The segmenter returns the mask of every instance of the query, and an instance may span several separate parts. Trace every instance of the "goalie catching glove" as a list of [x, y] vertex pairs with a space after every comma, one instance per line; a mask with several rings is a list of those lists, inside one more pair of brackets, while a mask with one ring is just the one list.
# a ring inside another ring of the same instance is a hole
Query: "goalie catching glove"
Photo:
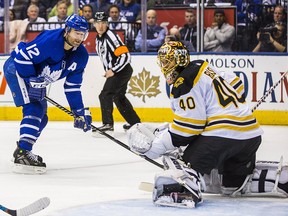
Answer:
[[77, 117], [74, 117], [74, 127], [76, 128], [83, 129], [84, 132], [91, 130], [91, 126], [92, 120], [91, 114], [89, 110], [89, 108], [84, 108], [80, 109], [71, 111], [73, 112], [73, 114]]
[[170, 134], [168, 130], [168, 124], [166, 123], [160, 126], [161, 127], [154, 128], [148, 125], [146, 125], [142, 123], [138, 123], [134, 125], [127, 131], [128, 141], [128, 143], [131, 150], [137, 153], [143, 154], [152, 159], [154, 159], [158, 158], [167, 152], [173, 151], [177, 148], [173, 146]]

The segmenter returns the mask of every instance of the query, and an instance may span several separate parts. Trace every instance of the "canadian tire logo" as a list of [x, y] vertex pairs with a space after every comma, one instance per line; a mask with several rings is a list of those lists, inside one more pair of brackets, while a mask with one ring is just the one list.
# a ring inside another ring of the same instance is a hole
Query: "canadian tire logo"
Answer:
[[160, 76], [151, 76], [150, 72], [143, 68], [142, 72], [135, 76], [132, 76], [129, 83], [130, 90], [129, 88], [128, 93], [132, 94], [134, 96], [141, 98], [144, 103], [145, 103], [147, 98], [155, 97], [162, 92], [159, 89]]
[[1, 70], [0, 73], [0, 95], [4, 95], [6, 88], [7, 84], [6, 80], [4, 76], [4, 74]]

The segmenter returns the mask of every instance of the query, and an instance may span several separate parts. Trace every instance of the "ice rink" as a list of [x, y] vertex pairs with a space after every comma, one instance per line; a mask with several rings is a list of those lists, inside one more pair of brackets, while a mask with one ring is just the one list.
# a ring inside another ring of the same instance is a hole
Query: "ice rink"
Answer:
[[[182, 216], [186, 215], [201, 216], [264, 216], [269, 215], [288, 216], [288, 199], [272, 198], [225, 198], [218, 196], [204, 195], [204, 202], [195, 209], [182, 209], [163, 207], [157, 207], [152, 204], [151, 194], [138, 189], [140, 182], [153, 182], [154, 174], [161, 169], [137, 156], [106, 137], [100, 138], [93, 138], [90, 132], [84, 133], [80, 130], [74, 129], [72, 122], [49, 122], [42, 135], [34, 147], [33, 152], [43, 157], [47, 165], [47, 173], [40, 175], [27, 175], [11, 173], [11, 160], [18, 138], [19, 122], [0, 121], [1, 144], [0, 149], [0, 183], [1, 187], [0, 204], [13, 209], [20, 208], [42, 197], [49, 197], [51, 201], [50, 206], [34, 215], [51, 216], [132, 216]], [[257, 160], [274, 160], [279, 161], [281, 154], [284, 158], [284, 161], [288, 161], [288, 126], [263, 126], [264, 132], [262, 144], [257, 155]], [[122, 129], [122, 123], [116, 123], [114, 137], [127, 145], [126, 135]], [[92, 124], [97, 127], [101, 124], [96, 122]], [[8, 215], [1, 211], [0, 216]]]

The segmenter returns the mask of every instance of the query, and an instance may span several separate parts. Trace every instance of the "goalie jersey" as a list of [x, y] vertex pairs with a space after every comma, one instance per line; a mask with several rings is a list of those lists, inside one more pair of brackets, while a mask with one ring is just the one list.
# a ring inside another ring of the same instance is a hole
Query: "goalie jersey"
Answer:
[[191, 62], [180, 74], [174, 84], [172, 85], [170, 97], [172, 109], [174, 112], [174, 119], [173, 123], [170, 127], [170, 132], [172, 137], [183, 138], [195, 137], [200, 134], [204, 136], [214, 136], [240, 140], [252, 138], [261, 135], [263, 132], [258, 122], [252, 115], [252, 113], [245, 101], [244, 91], [244, 87], [241, 80], [233, 73], [220, 73], [213, 69], [206, 61], [201, 60], [197, 60]]

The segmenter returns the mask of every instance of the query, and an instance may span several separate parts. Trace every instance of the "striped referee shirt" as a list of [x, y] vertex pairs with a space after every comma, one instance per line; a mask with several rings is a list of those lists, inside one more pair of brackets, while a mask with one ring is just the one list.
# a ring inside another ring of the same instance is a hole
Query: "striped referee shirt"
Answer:
[[125, 66], [131, 62], [131, 56], [127, 47], [122, 41], [119, 36], [115, 33], [108, 29], [101, 37], [97, 34], [96, 41], [96, 51], [100, 58], [103, 64], [105, 71], [109, 70], [110, 69], [115, 73], [120, 72]]

